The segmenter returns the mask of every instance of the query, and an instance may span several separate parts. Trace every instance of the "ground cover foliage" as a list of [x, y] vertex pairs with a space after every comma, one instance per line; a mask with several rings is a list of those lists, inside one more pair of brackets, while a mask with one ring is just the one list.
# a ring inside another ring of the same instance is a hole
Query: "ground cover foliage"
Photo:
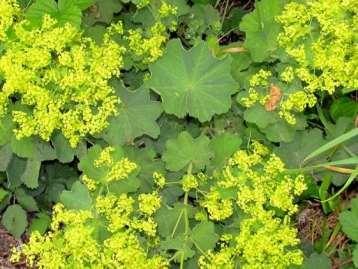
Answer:
[[202, 0], [0, 0], [0, 201], [1, 225], [19, 242], [11, 251], [11, 262], [33, 268], [284, 268], [358, 268], [358, 204], [356, 178], [358, 174], [358, 105], [357, 101], [358, 73], [358, 3], [354, 0], [298, 0], [224, 1]]

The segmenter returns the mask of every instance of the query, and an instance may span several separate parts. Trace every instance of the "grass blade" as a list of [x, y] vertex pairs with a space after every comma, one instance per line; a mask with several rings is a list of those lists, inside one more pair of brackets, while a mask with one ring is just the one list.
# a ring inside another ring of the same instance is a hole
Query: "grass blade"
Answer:
[[327, 143], [316, 150], [314, 151], [305, 158], [303, 162], [305, 162], [308, 160], [313, 158], [330, 149], [358, 135], [358, 128], [356, 128], [352, 130]]

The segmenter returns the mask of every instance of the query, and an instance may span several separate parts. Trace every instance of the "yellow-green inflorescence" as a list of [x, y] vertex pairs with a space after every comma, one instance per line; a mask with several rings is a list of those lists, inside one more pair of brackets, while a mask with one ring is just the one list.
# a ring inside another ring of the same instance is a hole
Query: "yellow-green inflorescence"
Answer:
[[[66, 209], [63, 204], [59, 203], [54, 206], [51, 227], [50, 231], [45, 235], [41, 235], [37, 232], [32, 233], [28, 244], [22, 246], [20, 251], [14, 250], [13, 261], [17, 260], [23, 255], [25, 255], [28, 266], [39, 268], [99, 268], [121, 268], [125, 269], [152, 268], [164, 269], [168, 267], [168, 262], [165, 258], [158, 255], [149, 255], [150, 249], [155, 243], [157, 226], [152, 215], [161, 207], [161, 199], [157, 193], [142, 193], [137, 197], [124, 193], [117, 194], [108, 190], [106, 183], [96, 182], [95, 186], [102, 188], [93, 198], [93, 207], [88, 210], [74, 210]], [[121, 180], [128, 177], [133, 171], [134, 163], [117, 161], [113, 157], [115, 149], [108, 147], [103, 149], [99, 157], [93, 162], [93, 166], [98, 169], [105, 167], [110, 167], [119, 172], [117, 180]], [[88, 185], [88, 175], [83, 175], [86, 184]], [[147, 243], [141, 243], [140, 239], [147, 238]]]
[[[218, 221], [227, 219], [234, 214], [233, 206], [234, 202], [242, 214], [238, 235], [232, 237], [232, 244], [221, 244], [219, 251], [210, 251], [200, 258], [199, 263], [202, 268], [235, 268], [235, 262], [239, 260], [240, 268], [249, 269], [263, 268], [282, 269], [294, 264], [299, 265], [303, 260], [303, 253], [296, 247], [299, 243], [296, 229], [290, 225], [290, 218], [298, 209], [294, 202], [296, 197], [302, 193], [306, 188], [303, 175], [292, 176], [286, 173], [284, 163], [274, 154], [270, 154], [267, 148], [255, 141], [250, 151], [240, 150], [234, 154], [220, 176], [216, 185], [212, 186], [210, 191], [203, 200], [202, 205], [208, 210], [210, 220]], [[237, 189], [237, 198], [221, 198], [219, 190]], [[276, 212], [285, 213], [285, 218], [278, 217]]]
[[283, 30], [278, 39], [280, 44], [287, 52], [292, 57], [297, 61], [298, 65], [294, 72], [303, 81], [307, 83], [305, 90], [311, 93], [317, 91], [326, 91], [331, 94], [339, 87], [343, 87], [347, 89], [357, 89], [358, 85], [358, 72], [357, 68], [358, 62], [357, 52], [358, 46], [357, 42], [358, 22], [358, 8], [357, 1], [353, 0], [346, 0], [342, 1], [336, 0], [331, 1], [319, 0], [307, 0], [302, 2], [294, 1], [286, 5], [282, 14], [276, 19], [281, 23]]
[[[0, 91], [0, 116], [11, 112], [13, 120], [19, 127], [14, 131], [18, 139], [35, 135], [48, 141], [55, 130], [60, 130], [74, 148], [80, 139], [88, 134], [94, 134], [99, 132], [107, 126], [107, 119], [111, 116], [116, 114], [116, 106], [119, 102], [112, 88], [108, 83], [109, 79], [119, 75], [119, 71], [122, 65], [122, 55], [125, 49], [112, 40], [107, 32], [102, 45], [98, 45], [90, 39], [85, 37], [73, 26], [69, 24], [60, 27], [55, 20], [48, 16], [44, 16], [43, 22], [40, 28], [29, 30], [28, 21], [21, 21], [13, 26], [13, 34], [4, 40], [5, 51], [0, 57], [0, 75], [5, 82]], [[18, 98], [16, 109], [8, 107], [12, 98]], [[115, 29], [120, 32], [122, 28], [119, 23]]]
[[[354, 90], [358, 88], [358, 58], [357, 54], [358, 48], [357, 38], [358, 28], [358, 6], [355, 0], [334, 1], [316, 0], [307, 0], [303, 1], [291, 1], [284, 8], [282, 14], [275, 19], [282, 26], [282, 30], [278, 37], [279, 46], [289, 55], [291, 64], [282, 70], [279, 75], [280, 83], [288, 85], [295, 79], [301, 81], [303, 85], [286, 93], [284, 89], [276, 100], [278, 115], [292, 125], [296, 123], [295, 113], [304, 111], [308, 107], [313, 107], [317, 101], [315, 94], [321, 92], [332, 94], [338, 89]], [[274, 77], [271, 71], [259, 70], [250, 80], [250, 88], [247, 95], [239, 101], [248, 108], [258, 102], [264, 105], [270, 98], [270, 78]]]
[[[198, 191], [202, 197], [197, 199], [200, 205], [195, 215], [196, 221], [208, 221], [219, 222], [228, 220], [235, 215], [240, 221], [235, 223], [236, 231], [222, 234], [214, 250], [207, 251], [200, 257], [198, 267], [203, 268], [236, 268], [239, 264], [242, 269], [283, 269], [293, 265], [301, 265], [304, 256], [298, 248], [297, 230], [290, 225], [290, 218], [298, 209], [294, 199], [306, 189], [302, 175], [291, 175], [287, 173], [284, 163], [275, 154], [271, 154], [267, 148], [258, 142], [253, 142], [249, 151], [241, 150], [235, 153], [221, 172], [210, 178], [200, 174], [183, 176], [182, 187], [186, 194], [190, 191]], [[85, 210], [66, 209], [61, 203], [54, 206], [51, 228], [44, 236], [36, 232], [31, 234], [29, 243], [14, 251], [12, 259], [16, 260], [24, 255], [29, 266], [35, 266], [39, 268], [138, 268], [161, 269], [170, 267], [170, 258], [160, 251], [160, 238], [157, 232], [156, 213], [163, 205], [159, 190], [165, 186], [164, 176], [156, 172], [153, 177], [158, 183], [158, 190], [146, 193], [132, 194], [111, 192], [110, 185], [113, 181], [90, 179], [85, 170], [81, 180], [90, 188], [93, 200], [91, 209]], [[120, 171], [114, 181], [128, 179], [135, 170], [136, 165], [121, 154], [118, 149], [108, 147], [95, 152], [97, 157], [91, 159], [92, 167], [87, 171], [101, 174], [105, 179], [111, 170]], [[235, 190], [236, 196], [222, 197], [221, 193], [226, 190]], [[201, 185], [212, 182], [210, 191], [200, 191]], [[241, 212], [237, 217], [237, 212]]]
[[1, 1], [0, 10], [0, 41], [2, 41], [6, 39], [6, 33], [9, 28], [14, 24], [16, 18], [20, 13], [20, 9], [18, 4], [16, 0], [3, 0]]
[[151, 63], [155, 61], [164, 54], [164, 45], [169, 38], [168, 31], [175, 31], [177, 26], [175, 20], [171, 20], [168, 27], [161, 21], [166, 19], [171, 16], [177, 16], [177, 7], [170, 4], [164, 1], [161, 1], [161, 4], [158, 10], [158, 15], [154, 24], [150, 28], [146, 30], [139, 28], [129, 29], [126, 34], [125, 38], [128, 42], [128, 48], [131, 53], [137, 58], [142, 60], [146, 64]]

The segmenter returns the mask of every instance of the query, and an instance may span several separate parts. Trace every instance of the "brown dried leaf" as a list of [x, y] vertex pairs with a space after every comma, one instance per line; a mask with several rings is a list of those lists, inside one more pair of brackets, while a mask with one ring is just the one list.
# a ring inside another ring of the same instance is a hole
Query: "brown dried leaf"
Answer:
[[271, 84], [270, 88], [269, 99], [266, 101], [265, 106], [266, 111], [268, 111], [270, 112], [275, 110], [280, 101], [282, 96], [282, 92], [280, 88], [272, 84]]

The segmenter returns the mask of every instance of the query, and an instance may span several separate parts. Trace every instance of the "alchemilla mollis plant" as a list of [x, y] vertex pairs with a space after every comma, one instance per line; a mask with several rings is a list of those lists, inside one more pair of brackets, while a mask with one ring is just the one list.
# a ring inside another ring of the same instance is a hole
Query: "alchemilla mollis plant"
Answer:
[[24, 264], [29, 268], [74, 268], [225, 269], [358, 268], [358, 236], [355, 227], [357, 205], [354, 179], [358, 176], [357, 31], [358, 1], [284, 0], [230, 1], [188, 0], [0, 0], [0, 224], [19, 242], [8, 251], [9, 263]]

